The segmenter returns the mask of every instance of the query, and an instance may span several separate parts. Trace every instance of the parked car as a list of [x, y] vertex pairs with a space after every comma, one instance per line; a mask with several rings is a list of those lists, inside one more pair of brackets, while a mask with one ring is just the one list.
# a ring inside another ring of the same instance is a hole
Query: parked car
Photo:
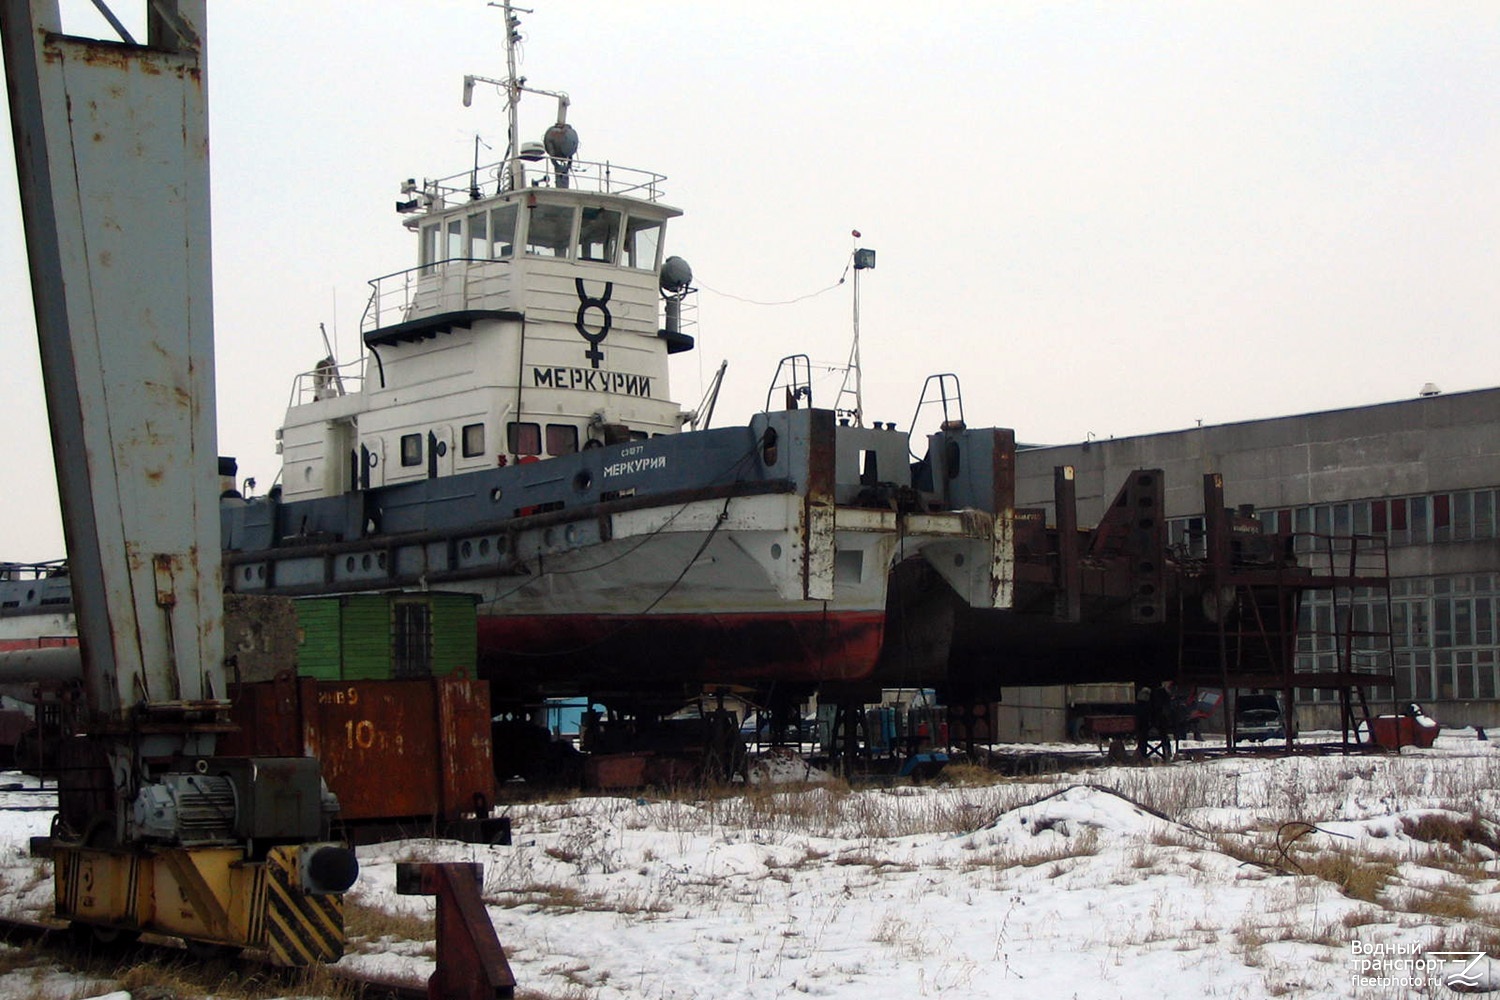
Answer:
[[[1280, 696], [1273, 694], [1240, 694], [1235, 702], [1235, 721], [1236, 739], [1241, 742], [1248, 741], [1284, 740], [1287, 734], [1286, 719]], [[1292, 733], [1295, 737], [1295, 728]]]

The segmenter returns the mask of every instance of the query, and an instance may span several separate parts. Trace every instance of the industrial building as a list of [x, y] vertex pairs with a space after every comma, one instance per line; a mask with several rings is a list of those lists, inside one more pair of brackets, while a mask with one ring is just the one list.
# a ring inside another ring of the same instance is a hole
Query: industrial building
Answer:
[[[1203, 530], [1203, 474], [1222, 473], [1227, 504], [1252, 509], [1268, 529], [1331, 536], [1362, 536], [1388, 559], [1389, 595], [1380, 590], [1349, 595], [1315, 593], [1302, 605], [1302, 623], [1310, 634], [1299, 640], [1298, 670], [1331, 668], [1334, 607], [1352, 607], [1356, 628], [1391, 633], [1395, 687], [1369, 692], [1383, 710], [1415, 700], [1445, 727], [1500, 725], [1500, 639], [1496, 630], [1500, 600], [1500, 388], [1446, 394], [1431, 393], [1398, 402], [1059, 446], [1023, 447], [1017, 455], [1016, 506], [1051, 509], [1054, 467], [1074, 466], [1080, 523], [1095, 523], [1129, 471], [1141, 468], [1163, 469], [1173, 542], [1191, 550]], [[1060, 731], [1061, 721], [1043, 722], [1065, 705], [1061, 691], [1015, 692], [1018, 733]], [[1337, 693], [1299, 689], [1297, 712], [1301, 729], [1338, 728]], [[1028, 724], [1022, 704], [1036, 706]]]

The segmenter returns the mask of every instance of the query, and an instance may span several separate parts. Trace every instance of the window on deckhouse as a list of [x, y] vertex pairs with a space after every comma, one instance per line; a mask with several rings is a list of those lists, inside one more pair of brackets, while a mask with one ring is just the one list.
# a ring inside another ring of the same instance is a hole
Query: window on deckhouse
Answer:
[[626, 224], [624, 265], [631, 268], [651, 270], [656, 267], [662, 232], [662, 224], [659, 220], [638, 219], [631, 216]]
[[574, 211], [572, 207], [542, 203], [530, 208], [526, 241], [526, 251], [529, 255], [547, 257], [566, 257], [571, 243]]
[[614, 263], [621, 225], [621, 216], [619, 212], [595, 207], [584, 207], [581, 214], [577, 255], [578, 260], [608, 263]]

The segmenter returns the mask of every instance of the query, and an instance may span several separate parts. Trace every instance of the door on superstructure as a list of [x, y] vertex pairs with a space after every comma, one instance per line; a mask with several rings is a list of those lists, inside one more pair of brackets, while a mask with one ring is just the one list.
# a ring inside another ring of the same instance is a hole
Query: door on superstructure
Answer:
[[451, 475], [454, 470], [454, 434], [450, 425], [439, 425], [429, 430], [427, 437], [427, 478], [434, 478]]

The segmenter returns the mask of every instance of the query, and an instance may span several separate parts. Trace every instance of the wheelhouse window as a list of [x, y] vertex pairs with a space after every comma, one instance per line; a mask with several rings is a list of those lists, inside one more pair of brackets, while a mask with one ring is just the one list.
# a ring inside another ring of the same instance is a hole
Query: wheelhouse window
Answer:
[[459, 216], [455, 216], [448, 219], [445, 224], [444, 260], [460, 259], [465, 256], [465, 246], [463, 236], [463, 219]]
[[541, 433], [539, 424], [527, 422], [522, 423], [510, 422], [507, 426], [508, 449], [512, 454], [521, 455], [539, 455], [541, 451]]
[[420, 262], [425, 272], [429, 271], [438, 258], [438, 237], [440, 228], [437, 223], [421, 226], [420, 235]]
[[513, 256], [518, 209], [516, 204], [509, 204], [493, 209], [490, 214], [490, 225], [492, 240], [492, 246], [490, 256], [494, 259], [507, 259]]
[[632, 217], [626, 222], [624, 266], [652, 271], [657, 265], [657, 257], [661, 241], [662, 223], [656, 220], [637, 219]]
[[403, 435], [401, 439], [401, 463], [403, 467], [417, 466], [422, 464], [423, 457], [422, 434], [415, 433]]
[[468, 216], [468, 239], [469, 247], [465, 256], [471, 259], [487, 259], [489, 255], [489, 246], [487, 218], [487, 212], [478, 212]]
[[578, 449], [578, 428], [572, 425], [547, 424], [546, 429], [546, 452], [552, 456], [558, 456], [576, 453]]
[[592, 262], [614, 263], [616, 255], [621, 225], [621, 214], [615, 211], [594, 207], [582, 208], [577, 249], [577, 259]]
[[485, 451], [485, 428], [482, 422], [462, 426], [462, 457], [471, 458], [481, 456]]
[[571, 243], [574, 209], [570, 206], [544, 204], [535, 205], [530, 211], [526, 244], [526, 251], [529, 255], [547, 257], [566, 257]]

